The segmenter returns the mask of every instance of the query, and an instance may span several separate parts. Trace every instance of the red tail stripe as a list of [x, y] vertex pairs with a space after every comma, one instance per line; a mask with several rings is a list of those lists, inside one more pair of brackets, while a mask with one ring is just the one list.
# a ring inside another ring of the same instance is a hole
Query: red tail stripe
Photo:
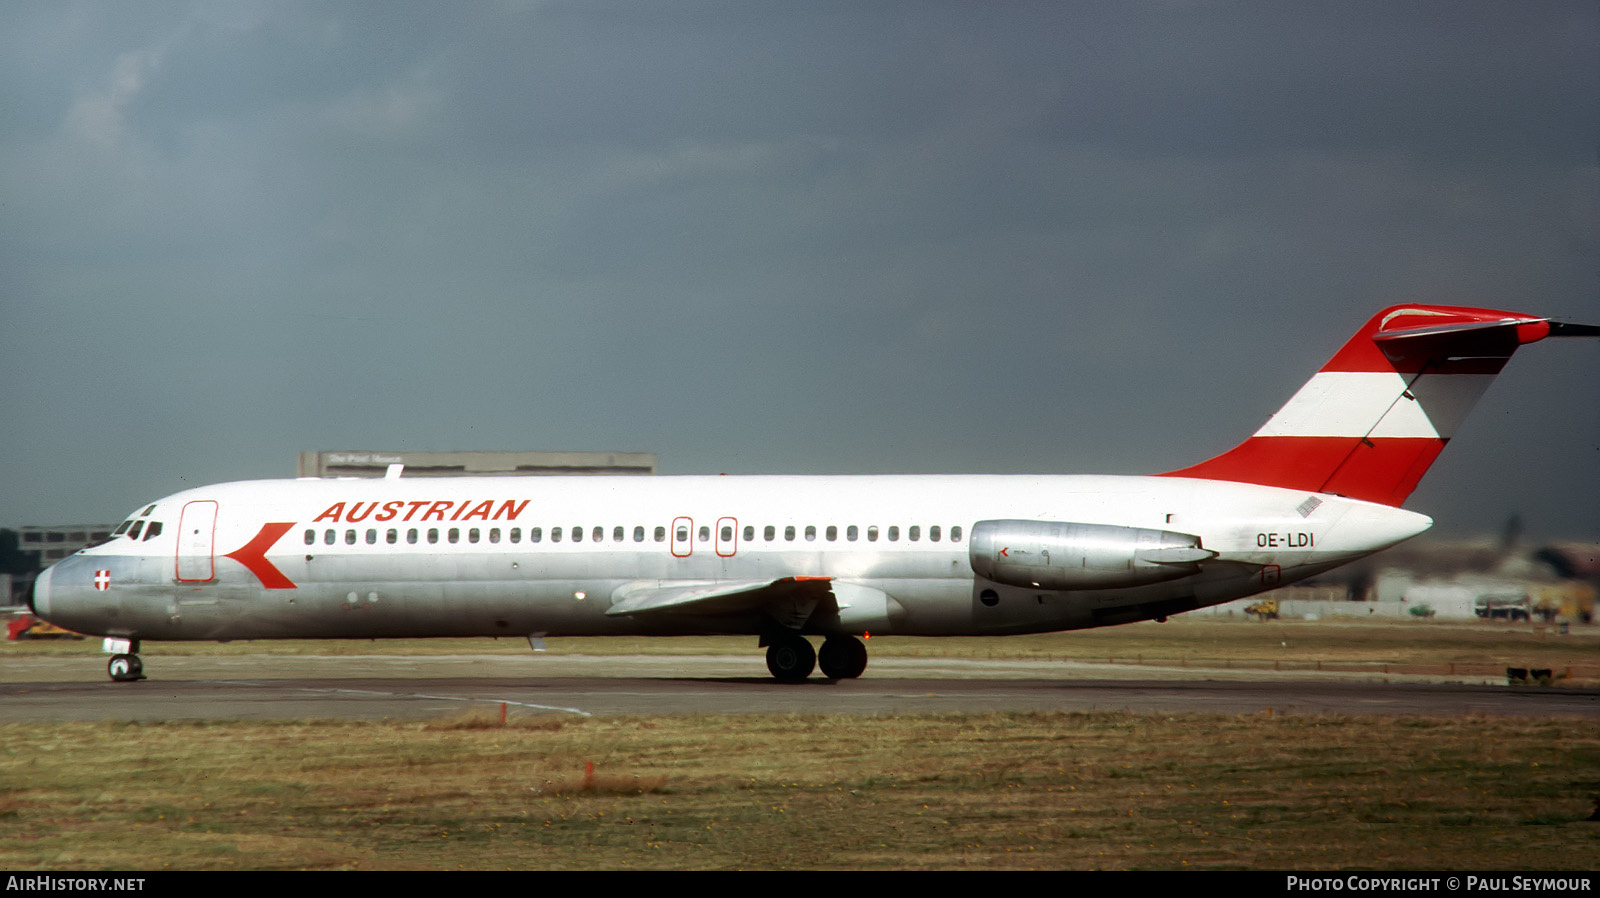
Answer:
[[1381, 438], [1362, 442], [1343, 437], [1254, 436], [1224, 454], [1194, 466], [1162, 475], [1258, 483], [1312, 492], [1325, 492], [1397, 506], [1407, 497], [1448, 441], [1434, 438]]

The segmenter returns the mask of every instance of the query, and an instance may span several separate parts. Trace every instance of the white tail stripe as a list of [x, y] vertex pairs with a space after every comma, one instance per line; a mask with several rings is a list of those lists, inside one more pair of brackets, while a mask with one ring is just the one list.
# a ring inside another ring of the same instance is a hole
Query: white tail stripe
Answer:
[[[1492, 374], [1425, 374], [1412, 382], [1409, 391], [1416, 401], [1401, 400], [1419, 407], [1440, 437], [1447, 439], [1453, 438], [1461, 424], [1497, 375]], [[1390, 417], [1386, 417], [1372, 435], [1378, 437], [1403, 435], [1389, 432]]]
[[1316, 373], [1254, 436], [1261, 437], [1289, 436], [1314, 437], [1450, 438], [1471, 407], [1493, 379], [1493, 375], [1459, 374], [1422, 376], [1409, 390], [1406, 377], [1396, 372], [1323, 372]]

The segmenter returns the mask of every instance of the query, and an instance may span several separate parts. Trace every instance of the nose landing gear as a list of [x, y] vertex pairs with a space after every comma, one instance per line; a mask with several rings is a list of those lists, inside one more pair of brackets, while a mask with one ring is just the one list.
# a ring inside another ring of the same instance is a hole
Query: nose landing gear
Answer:
[[104, 645], [105, 651], [114, 653], [108, 662], [107, 671], [112, 680], [118, 682], [130, 682], [144, 679], [142, 662], [137, 653], [140, 647], [138, 639], [114, 638], [107, 638]]
[[142, 670], [142, 662], [137, 654], [116, 654], [109, 660], [107, 668], [109, 676], [113, 681], [122, 682], [136, 681], [145, 679]]

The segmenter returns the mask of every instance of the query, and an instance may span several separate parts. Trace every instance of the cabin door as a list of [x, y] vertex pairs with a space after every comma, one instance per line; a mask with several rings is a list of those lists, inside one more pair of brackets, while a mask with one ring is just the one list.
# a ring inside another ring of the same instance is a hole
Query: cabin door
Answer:
[[177, 537], [176, 560], [176, 579], [182, 582], [205, 582], [215, 579], [214, 558], [214, 541], [218, 504], [215, 500], [197, 500], [186, 503], [181, 511]]

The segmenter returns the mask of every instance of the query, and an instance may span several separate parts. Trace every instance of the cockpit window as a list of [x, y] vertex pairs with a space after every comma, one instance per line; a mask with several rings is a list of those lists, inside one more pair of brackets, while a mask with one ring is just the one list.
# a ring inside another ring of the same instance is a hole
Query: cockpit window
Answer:
[[143, 538], [147, 541], [155, 537], [161, 533], [162, 529], [162, 523], [158, 521], [153, 521], [148, 524]]
[[156, 505], [152, 504], [143, 510], [139, 515], [139, 517], [146, 517], [151, 514]]
[[114, 536], [121, 536], [132, 524], [134, 520], [130, 519], [121, 523], [112, 534]]
[[128, 533], [129, 539], [137, 540], [145, 523], [142, 519], [134, 522]]

